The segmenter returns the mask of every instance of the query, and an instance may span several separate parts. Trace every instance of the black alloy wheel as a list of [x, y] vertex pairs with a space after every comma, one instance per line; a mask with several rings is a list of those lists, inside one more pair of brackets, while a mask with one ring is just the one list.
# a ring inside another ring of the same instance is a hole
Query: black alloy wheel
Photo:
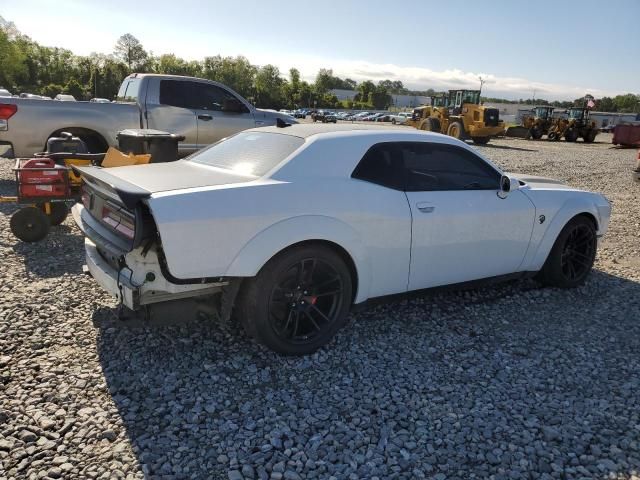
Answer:
[[323, 332], [331, 328], [336, 321], [342, 305], [344, 294], [344, 287], [341, 277], [333, 266], [317, 258], [308, 258], [300, 261], [283, 272], [272, 290], [269, 305], [269, 318], [271, 326], [278, 337], [287, 343], [302, 344], [313, 343]]
[[332, 249], [323, 245], [306, 245], [290, 248], [272, 258], [255, 277], [246, 280], [239, 295], [236, 314], [248, 335], [276, 352], [289, 355], [302, 355], [312, 353], [330, 341], [344, 323], [350, 308], [352, 299], [352, 282], [350, 272], [342, 257]]
[[537, 279], [546, 285], [563, 288], [570, 288], [582, 285], [592, 269], [595, 260], [597, 247], [597, 239], [596, 228], [593, 222], [585, 216], [577, 216], [570, 220], [561, 231], [556, 240], [541, 271], [536, 275]]
[[591, 269], [594, 261], [597, 241], [592, 229], [588, 228], [586, 224], [576, 224], [570, 231], [565, 242], [560, 259], [562, 272], [566, 279], [570, 282], [580, 281], [584, 279]]

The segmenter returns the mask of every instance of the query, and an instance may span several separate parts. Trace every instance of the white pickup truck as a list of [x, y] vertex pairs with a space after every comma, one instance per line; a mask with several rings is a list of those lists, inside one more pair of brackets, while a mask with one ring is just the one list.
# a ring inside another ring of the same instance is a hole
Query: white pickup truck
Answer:
[[255, 127], [275, 125], [278, 117], [288, 123], [297, 123], [292, 117], [274, 111], [257, 109], [241, 96], [230, 88], [217, 82], [191, 77], [149, 74], [132, 74], [124, 79], [114, 103], [65, 102], [4, 97], [0, 98], [0, 146], [17, 157], [27, 157], [36, 152], [45, 150], [48, 138], [57, 136], [65, 130], [84, 140], [92, 153], [104, 152], [108, 147], [117, 145], [116, 135], [118, 131], [129, 128], [149, 128], [184, 135], [186, 140], [178, 146], [182, 157], [239, 131]]

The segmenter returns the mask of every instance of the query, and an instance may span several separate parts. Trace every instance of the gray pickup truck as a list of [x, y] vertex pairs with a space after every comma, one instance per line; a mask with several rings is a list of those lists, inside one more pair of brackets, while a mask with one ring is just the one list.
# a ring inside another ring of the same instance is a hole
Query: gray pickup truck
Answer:
[[0, 151], [16, 157], [27, 157], [36, 152], [45, 150], [48, 138], [58, 135], [65, 130], [84, 140], [92, 153], [104, 152], [108, 147], [117, 145], [116, 135], [118, 131], [128, 128], [149, 128], [184, 135], [186, 140], [179, 145], [181, 156], [186, 155], [239, 131], [254, 127], [275, 125], [278, 117], [288, 123], [298, 123], [291, 117], [274, 111], [257, 109], [230, 88], [217, 82], [191, 77], [149, 74], [130, 74], [121, 84], [115, 103], [68, 102], [0, 97]]

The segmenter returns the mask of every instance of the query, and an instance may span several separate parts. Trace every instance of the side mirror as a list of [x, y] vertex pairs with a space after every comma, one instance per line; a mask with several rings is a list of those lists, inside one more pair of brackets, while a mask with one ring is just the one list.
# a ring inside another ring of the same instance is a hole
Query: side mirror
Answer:
[[498, 192], [498, 196], [503, 199], [507, 197], [509, 193], [516, 190], [520, 188], [520, 183], [518, 179], [514, 177], [510, 177], [504, 174], [500, 179], [500, 188]]

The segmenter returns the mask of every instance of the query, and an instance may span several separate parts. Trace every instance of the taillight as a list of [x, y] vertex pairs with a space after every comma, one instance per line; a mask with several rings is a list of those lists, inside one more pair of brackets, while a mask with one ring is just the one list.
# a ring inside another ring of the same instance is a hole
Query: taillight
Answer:
[[6, 120], [13, 116], [17, 111], [17, 109], [18, 109], [16, 104], [0, 104], [0, 119], [2, 120]]
[[8, 131], [8, 119], [16, 113], [17, 109], [17, 105], [13, 104], [0, 104], [0, 131]]
[[133, 215], [119, 207], [109, 202], [108, 202], [103, 206], [101, 215], [102, 219], [102, 222], [109, 226], [129, 239], [133, 240], [135, 236], [135, 218]]
[[90, 210], [91, 208], [91, 199], [90, 194], [83, 189], [81, 197], [82, 203], [84, 207]]

